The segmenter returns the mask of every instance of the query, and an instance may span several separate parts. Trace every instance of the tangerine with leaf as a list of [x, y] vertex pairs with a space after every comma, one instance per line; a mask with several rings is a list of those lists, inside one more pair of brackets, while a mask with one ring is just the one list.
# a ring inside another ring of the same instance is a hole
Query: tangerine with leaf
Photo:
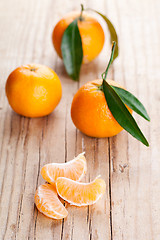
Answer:
[[[70, 77], [74, 80], [78, 80], [81, 66], [82, 63], [87, 63], [91, 61], [97, 57], [101, 51], [103, 47], [105, 39], [104, 32], [102, 27], [95, 17], [91, 16], [88, 12], [90, 10], [95, 12], [101, 16], [105, 21], [107, 25], [110, 32], [111, 41], [113, 40], [118, 41], [116, 32], [113, 25], [108, 18], [104, 15], [94, 10], [90, 9], [84, 9], [83, 5], [81, 5], [81, 11], [75, 11], [71, 12], [62, 18], [56, 25], [53, 31], [52, 36], [52, 41], [55, 49], [59, 57], [63, 58], [64, 64], [67, 72]], [[117, 48], [115, 57], [118, 56], [118, 48]]]
[[116, 82], [112, 80], [106, 80], [108, 71], [113, 59], [115, 47], [116, 43], [114, 41], [113, 45], [110, 60], [105, 72], [102, 75], [102, 79], [98, 79], [87, 83], [80, 88], [75, 95], [72, 102], [71, 111], [71, 115], [73, 122], [78, 129], [85, 134], [91, 137], [111, 137], [117, 134], [124, 129], [130, 133], [134, 137], [140, 141], [147, 146], [149, 145], [146, 139], [131, 114], [133, 110], [147, 120], [151, 120], [150, 119], [144, 107], [140, 101], [132, 94], [126, 90]]
[[83, 63], [87, 63], [91, 61], [98, 56], [98, 55], [101, 51], [103, 47], [105, 38], [103, 29], [98, 21], [86, 12], [83, 13], [83, 17], [78, 11], [73, 11], [68, 14], [57, 23], [54, 29], [52, 36], [53, 43], [56, 51], [58, 55], [62, 58], [61, 43], [64, 32], [69, 25], [76, 19], [78, 19], [78, 27], [80, 34], [82, 42], [83, 56]]

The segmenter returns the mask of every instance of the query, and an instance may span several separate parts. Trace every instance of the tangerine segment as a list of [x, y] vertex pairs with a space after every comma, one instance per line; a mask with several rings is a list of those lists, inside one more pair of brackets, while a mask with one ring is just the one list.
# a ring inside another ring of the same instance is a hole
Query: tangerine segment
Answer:
[[[101, 51], [103, 47], [105, 39], [104, 32], [99, 22], [94, 18], [87, 13], [83, 12], [82, 16], [82, 20], [78, 20], [78, 26], [81, 37], [82, 42], [83, 54], [83, 63], [87, 63], [91, 61], [98, 56], [98, 55]], [[54, 29], [52, 34], [52, 38], [53, 44], [58, 55], [62, 58], [61, 47], [61, 43], [64, 32], [71, 22], [80, 17], [80, 12], [76, 11], [72, 11], [62, 18], [56, 25]]]
[[60, 197], [68, 202], [73, 205], [80, 206], [84, 206], [91, 205], [98, 201], [99, 198], [105, 193], [106, 185], [104, 180], [97, 178], [93, 181], [90, 183], [85, 183], [77, 182], [73, 180], [63, 177], [61, 177], [57, 179], [56, 184], [56, 188], [58, 193]]
[[48, 182], [52, 184], [54, 184], [57, 178], [60, 177], [66, 177], [76, 181], [78, 181], [82, 178], [85, 173], [87, 168], [86, 161], [84, 154], [85, 153], [82, 153], [72, 160], [67, 162], [68, 163], [54, 163], [46, 164], [43, 168], [42, 166], [41, 173], [42, 177]]
[[53, 186], [49, 184], [42, 184], [44, 185], [40, 185], [36, 191], [35, 196], [35, 203], [38, 210], [42, 213], [48, 217], [55, 219], [62, 219], [66, 217], [67, 217], [68, 213], [64, 206], [63, 205], [60, 201], [57, 194], [55, 186]]

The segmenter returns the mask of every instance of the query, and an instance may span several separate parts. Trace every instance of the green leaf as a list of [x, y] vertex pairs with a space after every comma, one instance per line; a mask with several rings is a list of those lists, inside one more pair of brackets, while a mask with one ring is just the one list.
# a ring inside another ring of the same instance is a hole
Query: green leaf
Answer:
[[150, 119], [149, 115], [148, 115], [146, 110], [142, 103], [132, 94], [128, 91], [127, 91], [124, 89], [118, 87], [112, 86], [112, 87], [120, 97], [124, 103], [134, 111], [145, 119], [149, 121], [150, 121]]
[[74, 80], [78, 80], [83, 57], [82, 43], [81, 38], [78, 27], [77, 19], [76, 19], [68, 26], [63, 35], [61, 46], [61, 49], [65, 68], [69, 76]]
[[144, 145], [149, 146], [149, 144], [148, 142], [139, 128], [136, 122], [128, 110], [123, 102], [119, 96], [111, 86], [104, 80], [103, 81], [103, 91], [109, 108], [113, 116], [120, 125], [128, 132], [134, 137], [138, 140], [141, 141]]
[[114, 60], [118, 57], [119, 53], [118, 41], [118, 37], [115, 29], [112, 23], [111, 22], [106, 16], [99, 12], [93, 9], [88, 9], [95, 12], [101, 16], [105, 21], [107, 24], [110, 34], [110, 39], [111, 45], [114, 40], [116, 43], [117, 43], [113, 59]]

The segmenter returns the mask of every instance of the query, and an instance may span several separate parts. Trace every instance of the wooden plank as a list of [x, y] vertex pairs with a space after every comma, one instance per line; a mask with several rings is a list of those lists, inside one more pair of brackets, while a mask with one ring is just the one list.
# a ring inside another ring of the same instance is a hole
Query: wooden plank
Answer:
[[[10, 126], [10, 120], [13, 125], [13, 129], [19, 126], [19, 132], [17, 128], [17, 134], [11, 132], [11, 137], [9, 131], [4, 137], [8, 136], [12, 139], [12, 146], [13, 150], [11, 149], [8, 162], [5, 166], [10, 174], [5, 173], [5, 184], [4, 189], [7, 189], [2, 196], [2, 203], [5, 203], [5, 207], [1, 208], [3, 209], [2, 216], [7, 217], [6, 224], [2, 224], [5, 228], [3, 233], [4, 239], [11, 239], [15, 237], [16, 239], [29, 238], [33, 239], [36, 235], [35, 228], [36, 230], [37, 212], [34, 208], [34, 193], [39, 181], [39, 172], [41, 164], [41, 158], [43, 162], [53, 150], [52, 145], [50, 147], [51, 151], [47, 152], [45, 156], [40, 154], [44, 154], [42, 146], [44, 129], [48, 122], [47, 118], [29, 120], [25, 118], [24, 119], [14, 114], [14, 120], [10, 110], [10, 113], [8, 110], [9, 119], [5, 126]], [[18, 4], [21, 23], [24, 29], [23, 19], [27, 19], [24, 31], [17, 36], [18, 43], [15, 47], [13, 44], [12, 48], [18, 50], [19, 58], [17, 64], [22, 64], [28, 62], [38, 62], [43, 63], [44, 56], [45, 52], [44, 51], [46, 47], [43, 41], [46, 42], [46, 33], [50, 41], [50, 29], [46, 21], [50, 7], [50, 2], [42, 3], [46, 10], [40, 15], [40, 9], [42, 5], [37, 0], [37, 4], [32, 4], [32, 1], [25, 1], [26, 13], [20, 11], [22, 6]], [[49, 238], [53, 236], [52, 225], [53, 224], [52, 220], [46, 219], [46, 221], [40, 224], [47, 226], [40, 234]], [[53, 118], [55, 123], [59, 124], [59, 128], [63, 130], [63, 120], [59, 121], [57, 112], [57, 122], [52, 114], [50, 117], [51, 121], [50, 125], [53, 129]], [[61, 233], [61, 222], [58, 222], [56, 232], [57, 235]], [[54, 65], [56, 55], [52, 51], [52, 60], [49, 65]], [[16, 51], [10, 53], [9, 57], [15, 61], [16, 60], [12, 56], [16, 55]], [[63, 157], [64, 152], [63, 147], [59, 154], [59, 159]], [[10, 161], [14, 161], [14, 170], [12, 164], [10, 167]], [[41, 26], [40, 31], [36, 32], [40, 25]], [[3, 213], [8, 210], [8, 216]], [[14, 151], [16, 151], [16, 156], [13, 158]], [[23, 124], [21, 124], [20, 120], [23, 119]], [[18, 46], [20, 40], [23, 42]], [[32, 30], [34, 34], [29, 34]], [[10, 184], [11, 180], [14, 183]], [[11, 199], [8, 196], [10, 193]], [[10, 202], [11, 207], [8, 207]], [[11, 201], [8, 203], [7, 199]], [[49, 140], [50, 144], [53, 143]], [[37, 51], [33, 50], [36, 48]], [[56, 125], [54, 127], [56, 130]], [[10, 190], [11, 185], [12, 189]]]
[[[112, 178], [111, 183], [112, 215], [112, 238], [116, 240], [125, 239], [160, 239], [160, 230], [158, 226], [160, 219], [157, 213], [160, 207], [156, 199], [159, 199], [159, 176], [153, 166], [153, 162], [159, 170], [158, 151], [157, 144], [152, 142], [155, 137], [152, 130], [158, 127], [154, 121], [157, 112], [156, 108], [151, 107], [151, 103], [158, 107], [155, 90], [158, 91], [160, 87], [157, 83], [155, 88], [155, 80], [154, 76], [158, 74], [157, 65], [160, 59], [158, 54], [159, 48], [157, 37], [158, 30], [157, 25], [157, 20], [154, 16], [156, 7], [155, 2], [137, 1], [132, 2], [122, 1], [115, 1], [112, 10], [112, 17], [117, 23], [119, 33], [121, 61], [117, 62], [114, 71], [114, 76], [115, 80], [121, 82], [131, 91], [137, 95], [145, 105], [148, 110], [152, 120], [149, 124], [144, 122], [144, 120], [134, 114], [141, 128], [149, 140], [151, 148], [147, 148], [133, 139], [132, 137], [123, 132], [111, 140], [111, 168]], [[130, 9], [132, 9], [132, 15], [128, 15]], [[111, 1], [108, 1], [108, 8], [110, 7]], [[159, 142], [159, 137], [157, 132], [157, 142]], [[149, 46], [153, 46], [152, 51]], [[151, 20], [151, 18], [153, 23], [149, 24]], [[150, 70], [152, 74], [148, 74]], [[143, 10], [143, 16], [141, 15]]]
[[[85, 136], [75, 129], [71, 120], [70, 115], [70, 107], [73, 95], [77, 91], [78, 87], [79, 86], [90, 80], [97, 78], [97, 73], [95, 70], [95, 65], [88, 66], [82, 66], [81, 76], [79, 84], [73, 89], [73, 87], [74, 83], [67, 77], [64, 80], [64, 86], [66, 82], [69, 84], [69, 89], [66, 85], [68, 92], [72, 93], [72, 95], [70, 96], [66, 94], [65, 98], [69, 96], [67, 104], [67, 124], [66, 131], [67, 129], [66, 137], [67, 147], [66, 145], [67, 159], [71, 159], [75, 155], [79, 153], [84, 151], [86, 152], [86, 156], [88, 168], [87, 174], [84, 180], [87, 181], [93, 180], [100, 172], [108, 183], [108, 167], [107, 150], [108, 152], [107, 146], [103, 153], [98, 155], [95, 160], [95, 145], [99, 149], [98, 142], [97, 140], [97, 144], [94, 139], [91, 139]], [[66, 205], [69, 212], [69, 216], [67, 217], [67, 221], [64, 221], [63, 232], [63, 239], [80, 239], [78, 238], [85, 239], [92, 238], [92, 236], [94, 240], [94, 235], [100, 239], [105, 235], [108, 239], [110, 235], [109, 212], [110, 211], [108, 201], [109, 197], [108, 191], [106, 198], [101, 201], [98, 209], [97, 210], [91, 207], [89, 208], [84, 208], [80, 209], [72, 206]], [[99, 167], [99, 171], [94, 173], [92, 169], [93, 169], [94, 165], [94, 161], [98, 161]], [[100, 146], [104, 146], [105, 149], [106, 140], [100, 141]], [[102, 231], [102, 226], [100, 223], [99, 219], [102, 220], [105, 227], [105, 230]], [[100, 163], [104, 157], [104, 163]], [[70, 146], [74, 146], [71, 150]], [[72, 89], [75, 91], [71, 92], [71, 88]], [[61, 70], [57, 72], [60, 74]], [[74, 145], [75, 140], [76, 144]], [[90, 176], [91, 171], [92, 175]], [[95, 214], [97, 217], [96, 219]]]

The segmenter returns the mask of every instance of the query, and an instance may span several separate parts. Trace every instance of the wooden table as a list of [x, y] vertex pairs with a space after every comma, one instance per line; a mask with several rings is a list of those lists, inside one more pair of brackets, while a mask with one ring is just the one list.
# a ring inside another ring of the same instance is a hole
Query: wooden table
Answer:
[[[0, 7], [0, 96], [0, 189], [1, 193], [0, 204], [0, 239], [11, 240], [11, 239], [24, 240], [28, 239], [81, 240], [160, 240], [160, 153], [159, 149], [160, 143], [160, 74], [159, 70], [160, 64], [160, 47], [159, 43], [160, 35], [160, 0], [137, 0], [133, 1], [121, 0], [78, 1], [70, 0], [0, 0]], [[91, 7], [105, 13], [113, 22], [117, 30], [119, 38], [120, 52], [119, 58], [114, 63], [109, 73], [109, 77], [122, 84], [142, 101], [148, 110], [151, 120], [150, 124], [134, 114], [135, 117], [150, 143], [151, 147], [147, 148], [124, 131], [112, 138], [101, 139], [91, 138], [84, 135], [75, 128], [70, 118], [70, 107], [73, 96], [81, 85], [90, 80], [97, 79], [104, 70], [109, 58], [110, 50], [108, 32], [104, 22], [100, 19], [106, 33], [106, 42], [103, 51], [95, 61], [82, 67], [80, 81], [79, 83], [72, 81], [66, 74], [62, 61], [57, 57], [51, 42], [51, 33], [56, 22], [67, 12], [79, 8], [82, 1], [86, 7]], [[34, 205], [34, 194], [38, 185], [44, 183], [39, 171], [45, 163], [54, 162], [64, 162], [70, 160], [81, 151], [85, 151], [88, 165], [88, 170], [84, 181], [91, 181], [99, 174], [105, 179], [107, 187], [106, 195], [96, 204], [90, 207], [77, 208], [67, 205], [69, 214], [66, 220], [58, 221], [52, 220], [39, 213]], [[33, 62], [44, 64], [54, 69], [60, 77], [63, 88], [63, 97], [59, 105], [52, 114], [44, 118], [30, 119], [19, 116], [12, 111], [8, 104], [5, 94], [5, 82], [10, 72], [18, 66]]]

